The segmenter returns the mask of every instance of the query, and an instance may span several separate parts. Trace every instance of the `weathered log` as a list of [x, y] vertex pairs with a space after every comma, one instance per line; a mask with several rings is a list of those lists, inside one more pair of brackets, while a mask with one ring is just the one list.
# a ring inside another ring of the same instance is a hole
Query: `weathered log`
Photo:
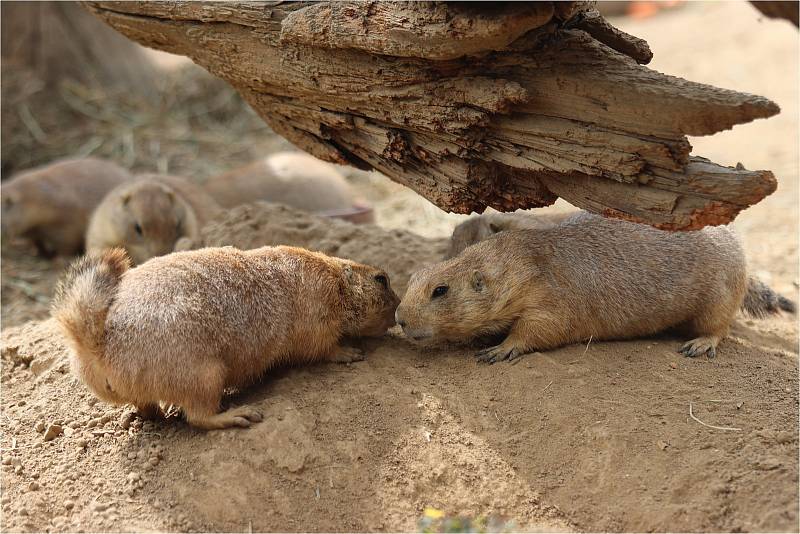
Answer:
[[503, 211], [548, 205], [559, 196], [592, 212], [644, 222], [666, 229], [682, 230], [729, 222], [742, 210], [772, 192], [777, 184], [769, 171], [733, 170], [693, 156], [686, 135], [709, 135], [741, 123], [777, 114], [778, 106], [765, 98], [712, 87], [661, 74], [645, 67], [652, 54], [644, 41], [615, 29], [586, 3], [290, 2], [197, 3], [193, 2], [103, 2], [85, 2], [87, 7], [126, 36], [145, 45], [186, 56], [232, 84], [275, 131], [308, 152], [327, 161], [375, 169], [412, 188], [445, 210], [466, 213], [492, 207]]
[[781, 1], [779, 0], [759, 0], [749, 2], [763, 14], [770, 18], [782, 18], [793, 23], [796, 27], [800, 25], [800, 3], [796, 0]]

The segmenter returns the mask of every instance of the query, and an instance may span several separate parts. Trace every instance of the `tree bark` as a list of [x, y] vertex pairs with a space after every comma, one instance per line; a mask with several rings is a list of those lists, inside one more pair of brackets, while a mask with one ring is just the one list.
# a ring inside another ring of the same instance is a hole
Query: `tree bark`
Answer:
[[766, 98], [712, 87], [661, 74], [644, 66], [652, 56], [646, 42], [614, 28], [585, 2], [478, 3], [400, 2], [85, 2], [89, 9], [128, 37], [148, 46], [187, 56], [233, 85], [276, 132], [320, 159], [377, 170], [410, 187], [445, 210], [466, 213], [492, 207], [502, 211], [550, 205], [559, 196], [584, 209], [677, 231], [730, 222], [741, 210], [770, 194], [777, 185], [771, 172], [724, 167], [692, 155], [686, 135], [707, 135], [777, 113], [780, 108]]

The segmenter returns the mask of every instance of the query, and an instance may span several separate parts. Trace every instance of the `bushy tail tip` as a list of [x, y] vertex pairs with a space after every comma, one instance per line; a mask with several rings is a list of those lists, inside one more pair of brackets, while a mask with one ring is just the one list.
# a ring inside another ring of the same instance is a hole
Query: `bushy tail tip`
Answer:
[[741, 308], [748, 314], [755, 317], [763, 317], [783, 311], [792, 313], [796, 313], [796, 304], [789, 299], [777, 293], [770, 288], [763, 282], [750, 276], [748, 279], [747, 291]]
[[130, 260], [123, 248], [106, 249], [101, 253], [87, 255], [73, 262], [58, 285], [52, 308], [52, 314], [59, 324], [79, 357], [101, 357], [104, 339], [106, 314], [116, 295], [117, 287], [122, 276], [130, 267]]

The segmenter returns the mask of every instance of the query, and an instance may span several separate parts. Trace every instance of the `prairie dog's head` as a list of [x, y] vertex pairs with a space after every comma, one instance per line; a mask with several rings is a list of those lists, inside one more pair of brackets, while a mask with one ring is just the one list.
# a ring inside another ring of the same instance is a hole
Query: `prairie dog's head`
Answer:
[[177, 241], [196, 225], [196, 218], [192, 209], [172, 187], [154, 180], [141, 180], [129, 187], [115, 201], [119, 203], [110, 222], [135, 264], [140, 264], [153, 257], [167, 254], [173, 251]]
[[408, 337], [416, 341], [464, 341], [479, 334], [486, 333], [485, 328], [492, 318], [487, 316], [496, 297], [491, 290], [493, 281], [485, 270], [472, 259], [462, 255], [457, 257], [423, 269], [412, 275], [406, 293], [396, 311], [396, 321]]
[[450, 246], [445, 259], [454, 258], [469, 246], [479, 242], [505, 229], [501, 221], [486, 215], [481, 216], [472, 217], [456, 226], [451, 237]]
[[342, 264], [342, 270], [344, 278], [346, 299], [345, 308], [345, 335], [357, 337], [366, 336], [378, 336], [382, 335], [395, 324], [395, 312], [400, 300], [391, 287], [389, 276], [386, 272], [378, 268], [346, 260], [340, 260]]

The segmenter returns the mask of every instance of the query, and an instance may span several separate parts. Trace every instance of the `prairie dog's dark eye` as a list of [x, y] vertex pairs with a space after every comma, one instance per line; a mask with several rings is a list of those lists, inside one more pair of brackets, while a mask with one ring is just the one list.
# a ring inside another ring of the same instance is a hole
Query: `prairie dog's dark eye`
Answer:
[[140, 236], [142, 236], [142, 229], [139, 223], [135, 223], [134, 228], [136, 233]]
[[383, 286], [383, 287], [388, 289], [389, 283], [388, 278], [384, 275], [376, 275], [375, 278], [376, 281]]
[[442, 285], [444, 286], [439, 286], [434, 289], [431, 298], [436, 298], [440, 297], [444, 295], [448, 292], [449, 288], [448, 286]]

